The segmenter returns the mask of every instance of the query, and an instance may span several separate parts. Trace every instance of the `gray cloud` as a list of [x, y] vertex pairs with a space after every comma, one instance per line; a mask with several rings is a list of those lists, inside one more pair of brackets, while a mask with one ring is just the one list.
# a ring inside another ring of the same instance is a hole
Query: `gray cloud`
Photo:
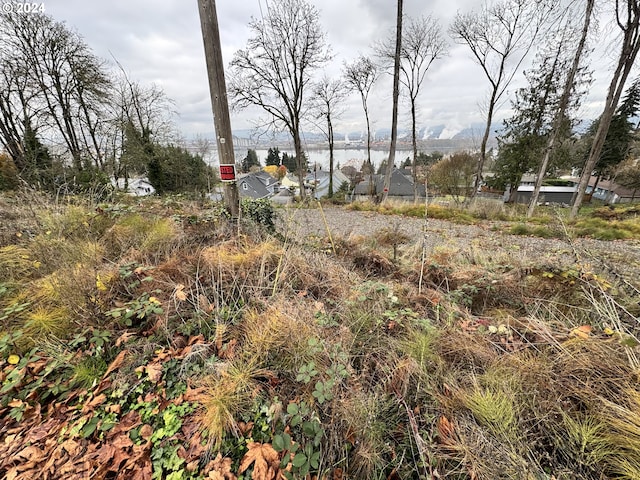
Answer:
[[[48, 13], [77, 30], [100, 57], [110, 60], [111, 54], [120, 62], [133, 79], [160, 85], [175, 102], [179, 116], [175, 122], [185, 135], [212, 134], [212, 119], [201, 34], [196, 2], [180, 0], [112, 0], [108, 2], [88, 2], [84, 0], [49, 0], [44, 4]], [[419, 101], [420, 122], [424, 125], [448, 124], [453, 128], [463, 128], [484, 118], [479, 108], [486, 95], [488, 84], [478, 66], [474, 64], [466, 48], [452, 43], [450, 56], [433, 65]], [[325, 69], [330, 76], [339, 76], [344, 61], [352, 60], [359, 52], [369, 54], [372, 43], [392, 32], [395, 24], [396, 4], [388, 0], [311, 0], [317, 7], [335, 58]], [[261, 11], [266, 12], [267, 0], [218, 0], [217, 5], [224, 59], [228, 63], [238, 49], [244, 47], [250, 34], [248, 24], [252, 18], [260, 18]], [[441, 20], [444, 31], [458, 10], [463, 11], [479, 6], [478, 0], [436, 0], [428, 4], [421, 0], [405, 0], [405, 14], [410, 17], [428, 13]], [[592, 58], [592, 66], [596, 66], [595, 82], [582, 110], [585, 116], [594, 117], [598, 115], [607, 88], [609, 60], [603, 55]], [[389, 76], [384, 76], [372, 92], [371, 106], [375, 127], [382, 128], [389, 126], [391, 111], [391, 82]], [[364, 119], [358, 96], [353, 95], [347, 100], [345, 112], [336, 127], [344, 132], [364, 129]], [[261, 113], [254, 111], [232, 113], [233, 128], [248, 128]], [[505, 103], [498, 113], [498, 120], [509, 113], [509, 104]], [[406, 104], [400, 120], [407, 121]]]

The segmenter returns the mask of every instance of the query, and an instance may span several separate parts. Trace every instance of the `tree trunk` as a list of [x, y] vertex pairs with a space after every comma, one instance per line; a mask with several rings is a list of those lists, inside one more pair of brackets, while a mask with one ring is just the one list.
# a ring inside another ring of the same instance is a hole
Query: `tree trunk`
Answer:
[[330, 113], [329, 111], [327, 114], [328, 140], [329, 144], [329, 151], [330, 155], [329, 160], [329, 175], [328, 194], [328, 198], [332, 198], [334, 193], [333, 186], [334, 160], [334, 137], [332, 123]]
[[411, 109], [412, 131], [412, 147], [413, 151], [412, 172], [413, 183], [414, 197], [414, 204], [418, 204], [418, 193], [417, 170], [417, 150], [416, 127], [416, 115], [415, 98], [411, 98]]
[[396, 40], [396, 48], [394, 62], [393, 100], [391, 138], [390, 151], [387, 163], [383, 187], [382, 202], [386, 201], [389, 193], [391, 174], [394, 167], [395, 157], [395, 152], [397, 140], [397, 124], [398, 110], [399, 88], [400, 61], [402, 41], [402, 24], [403, 0], [397, 0], [397, 17]]
[[[626, 26], [619, 24], [624, 33], [621, 51], [616, 69], [610, 84], [604, 109], [586, 162], [581, 174], [576, 196], [570, 212], [570, 219], [575, 219], [578, 213], [585, 194], [589, 179], [600, 157], [613, 116], [623, 90], [627, 78], [632, 68], [640, 46], [640, 6], [636, 0], [627, 0], [627, 10], [628, 16]], [[618, 6], [618, 1], [616, 1], [616, 9]]]
[[490, 133], [493, 114], [497, 96], [497, 90], [498, 86], [494, 85], [492, 89], [491, 98], [490, 96], [486, 125], [481, 144], [480, 155], [476, 171], [473, 188], [470, 195], [469, 200], [471, 200], [475, 198], [480, 187], [483, 179], [482, 175], [486, 158], [486, 149]]
[[369, 168], [369, 195], [372, 201], [374, 200], [377, 192], [374, 183], [374, 171], [373, 166], [371, 160], [371, 143], [370, 122], [368, 113], [368, 109], [365, 101], [363, 101], [364, 107], [367, 130], [367, 164]]
[[535, 186], [527, 212], [527, 218], [531, 218], [535, 211], [544, 177], [561, 128], [562, 123], [565, 116], [576, 75], [578, 71], [582, 55], [588, 34], [592, 14], [594, 6], [595, 0], [587, 0], [585, 15], [585, 19], [579, 43], [576, 49], [571, 68], [567, 76], [564, 87], [559, 106], [555, 116], [552, 130], [545, 150], [544, 155], [536, 180]]
[[299, 185], [301, 199], [306, 199], [306, 193], [304, 184], [305, 170], [303, 162], [303, 156], [302, 145], [298, 128], [293, 134], [295, 152], [296, 156], [296, 163]]

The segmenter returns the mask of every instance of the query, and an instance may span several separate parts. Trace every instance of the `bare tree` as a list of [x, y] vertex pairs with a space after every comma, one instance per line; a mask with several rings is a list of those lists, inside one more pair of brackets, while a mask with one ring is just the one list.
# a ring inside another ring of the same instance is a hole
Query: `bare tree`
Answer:
[[0, 47], [0, 142], [12, 159], [19, 172], [23, 171], [27, 167], [22, 143], [25, 135], [25, 130], [28, 124], [37, 131], [38, 110], [33, 99], [35, 91], [30, 80], [24, 72], [25, 65], [9, 51]]
[[352, 91], [357, 91], [360, 95], [361, 101], [365, 116], [367, 133], [367, 164], [370, 172], [369, 187], [371, 196], [375, 195], [373, 180], [373, 168], [371, 160], [371, 130], [368, 106], [368, 99], [371, 89], [379, 76], [379, 72], [375, 63], [368, 57], [361, 55], [351, 63], [345, 63], [343, 70], [344, 77], [348, 85]]
[[640, 47], [640, 0], [615, 0], [615, 14], [616, 24], [620, 28], [622, 35], [621, 47], [617, 65], [610, 83], [604, 109], [600, 117], [598, 128], [594, 137], [588, 157], [582, 171], [577, 191], [570, 214], [570, 218], [576, 218], [583, 200], [590, 177], [599, 159], [617, 106], [624, 89], [624, 85], [633, 66]]
[[393, 73], [393, 95], [391, 138], [389, 156], [387, 160], [383, 185], [383, 189], [381, 201], [385, 202], [388, 196], [392, 171], [394, 167], [395, 157], [395, 152], [397, 141], [397, 125], [400, 79], [400, 72], [402, 48], [403, 7], [403, 0], [397, 0], [396, 30], [395, 49]]
[[332, 80], [325, 76], [316, 84], [314, 90], [314, 96], [313, 109], [316, 113], [316, 117], [324, 120], [326, 124], [318, 126], [326, 137], [329, 145], [329, 174], [328, 197], [332, 199], [334, 191], [333, 186], [334, 164], [334, 139], [333, 120], [343, 112], [342, 103], [346, 96], [347, 91], [343, 83], [338, 80]]
[[305, 102], [305, 91], [310, 82], [313, 71], [327, 62], [330, 58], [329, 48], [319, 22], [319, 14], [316, 8], [304, 0], [276, 0], [269, 4], [266, 16], [261, 19], [253, 19], [249, 25], [254, 35], [248, 41], [247, 47], [236, 52], [231, 63], [232, 71], [229, 90], [237, 108], [244, 108], [253, 105], [263, 108], [271, 117], [271, 126], [278, 128], [284, 127], [292, 136], [294, 144], [301, 197], [305, 196], [304, 181], [305, 169], [301, 138], [301, 125], [308, 106]]
[[128, 185], [128, 180], [133, 173], [144, 173], [149, 159], [153, 152], [153, 145], [166, 140], [169, 136], [173, 128], [171, 118], [173, 111], [173, 102], [166, 95], [162, 88], [154, 84], [148, 85], [143, 85], [136, 81], [130, 79], [122, 66], [118, 63], [120, 74], [116, 79], [111, 94], [109, 117], [110, 121], [109, 144], [109, 152], [108, 157], [112, 176], [116, 182], [123, 177], [126, 189]]
[[[102, 160], [98, 135], [103, 108], [107, 102], [110, 80], [104, 69], [104, 63], [95, 56], [81, 37], [66, 27], [63, 23], [54, 21], [50, 16], [39, 13], [24, 15], [1, 13], [0, 18], [0, 36], [3, 61], [2, 65], [5, 83], [13, 87], [26, 87], [26, 93], [21, 94], [13, 89], [3, 95], [4, 114], [9, 115], [10, 104], [16, 105], [15, 99], [17, 94], [22, 120], [37, 118], [37, 129], [49, 129], [67, 148], [76, 170], [84, 169], [83, 160], [91, 157], [97, 166], [101, 166]], [[8, 137], [4, 142], [12, 144], [12, 140]], [[13, 136], [18, 132], [14, 129]], [[10, 81], [7, 75], [13, 77]]]
[[491, 87], [486, 107], [486, 123], [481, 145], [475, 180], [471, 198], [475, 196], [481, 184], [483, 170], [486, 159], [486, 149], [495, 110], [502, 101], [507, 89], [532, 47], [554, 4], [554, 0], [503, 0], [493, 4], [484, 4], [479, 11], [457, 14], [450, 29], [450, 33], [456, 42], [469, 46], [474, 59], [481, 67]]
[[[585, 47], [595, 4], [595, 0], [587, 0], [580, 39], [574, 53], [573, 60], [569, 71], [566, 76], [563, 89], [556, 112], [554, 116], [553, 124], [544, 153], [527, 213], [527, 217], [532, 218], [537, 204], [543, 181], [550, 159], [561, 133], [562, 125], [566, 117], [570, 104], [571, 97], [575, 90], [576, 77], [579, 71], [581, 60]], [[574, 14], [570, 9], [568, 14]], [[564, 41], [558, 44], [564, 46]], [[559, 51], [556, 60], [560, 53]]]
[[[418, 185], [417, 174], [417, 100], [427, 73], [433, 62], [444, 57], [448, 52], [448, 46], [438, 21], [430, 16], [415, 18], [410, 18], [402, 33], [402, 41], [400, 55], [400, 83], [405, 90], [409, 101], [412, 127], [412, 144], [413, 154], [412, 165], [414, 185], [414, 200], [417, 201], [417, 189]], [[376, 53], [387, 63], [391, 64], [395, 57], [395, 38], [390, 37], [376, 46]]]

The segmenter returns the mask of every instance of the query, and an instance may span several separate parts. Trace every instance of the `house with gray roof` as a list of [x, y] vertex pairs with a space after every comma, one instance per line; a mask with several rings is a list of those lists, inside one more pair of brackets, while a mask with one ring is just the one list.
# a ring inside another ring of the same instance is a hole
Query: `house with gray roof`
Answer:
[[[313, 197], [317, 199], [328, 196], [330, 175], [328, 170], [317, 170], [308, 173], [304, 180], [306, 186], [308, 186], [312, 192]], [[334, 169], [333, 176], [333, 192], [336, 192], [345, 181], [348, 185], [350, 183], [348, 178], [338, 169]]]
[[[391, 174], [388, 196], [386, 197], [390, 200], [414, 201], [414, 185], [413, 180], [410, 176], [404, 175], [400, 169], [394, 169]], [[352, 195], [352, 199], [356, 201], [366, 201], [371, 197], [370, 176], [366, 174], [364, 180], [357, 184]], [[384, 175], [373, 175], [373, 194], [378, 198], [382, 197], [384, 185]], [[418, 183], [417, 188], [418, 197], [424, 199], [426, 194], [424, 185]]]
[[254, 173], [248, 173], [250, 174], [240, 175], [237, 181], [240, 197], [256, 199], [267, 198], [273, 195], [273, 190], [271, 190], [267, 187], [262, 179]]
[[[623, 203], [630, 203], [636, 201], [640, 196], [640, 195], [636, 190], [627, 188], [619, 185], [612, 180], [604, 179], [599, 179], [595, 176], [591, 176], [587, 185], [586, 193], [591, 195], [592, 197], [610, 204]], [[569, 178], [568, 180], [577, 186], [579, 183], [580, 178]]]
[[267, 172], [263, 171], [259, 171], [249, 174], [254, 176], [263, 183], [263, 184], [271, 194], [277, 194], [280, 186], [280, 182], [273, 177]]

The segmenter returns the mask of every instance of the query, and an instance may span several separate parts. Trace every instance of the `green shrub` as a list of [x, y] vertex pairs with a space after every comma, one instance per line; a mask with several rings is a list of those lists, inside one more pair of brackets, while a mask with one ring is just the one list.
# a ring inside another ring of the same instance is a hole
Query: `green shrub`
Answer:
[[256, 223], [265, 227], [267, 231], [271, 233], [275, 232], [276, 211], [275, 211], [274, 207], [268, 199], [255, 199], [245, 198], [241, 200], [241, 209], [242, 215], [247, 217]]

